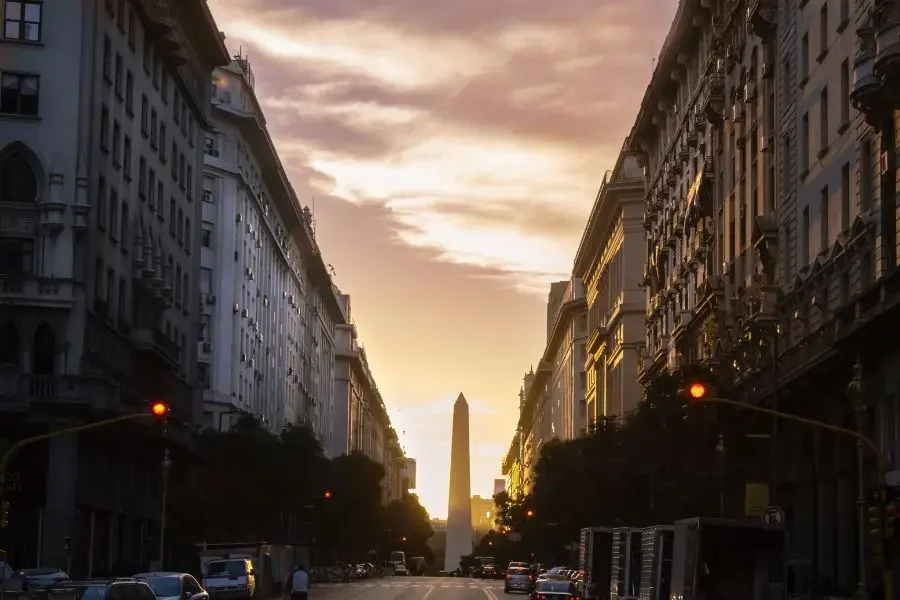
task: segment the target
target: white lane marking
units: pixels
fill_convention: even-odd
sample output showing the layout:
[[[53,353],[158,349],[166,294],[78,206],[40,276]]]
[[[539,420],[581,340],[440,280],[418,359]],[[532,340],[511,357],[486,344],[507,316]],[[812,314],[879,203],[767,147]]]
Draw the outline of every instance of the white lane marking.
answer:
[[[430,594],[434,591],[435,587],[436,586],[429,586],[429,588],[427,592],[424,595],[422,599],[422,600],[426,600]]]
[[[486,587],[482,587],[481,589],[485,594],[487,596],[488,600],[498,600],[491,590]]]

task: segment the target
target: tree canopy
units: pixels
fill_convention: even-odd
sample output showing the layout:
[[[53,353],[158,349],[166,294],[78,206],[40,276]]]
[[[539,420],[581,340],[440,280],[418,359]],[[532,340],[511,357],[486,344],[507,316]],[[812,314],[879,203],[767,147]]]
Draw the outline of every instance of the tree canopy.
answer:
[[[432,533],[427,512],[413,495],[408,495],[385,506],[383,486],[385,471],[380,464],[359,453],[354,453],[329,460],[312,431],[304,426],[287,427],[280,435],[273,435],[251,417],[241,417],[229,432],[207,432],[202,435],[199,443],[202,459],[199,464],[175,462],[172,467],[167,513],[170,539],[192,542],[262,542],[310,545],[319,560],[371,560],[385,549],[406,543],[407,553],[432,559],[434,554],[421,550]]]

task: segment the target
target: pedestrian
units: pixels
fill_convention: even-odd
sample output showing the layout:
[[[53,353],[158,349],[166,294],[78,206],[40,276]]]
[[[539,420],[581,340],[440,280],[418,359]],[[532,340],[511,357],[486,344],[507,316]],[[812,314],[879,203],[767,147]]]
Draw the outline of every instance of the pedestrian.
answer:
[[[286,590],[288,593],[289,600],[308,600],[308,596],[310,584],[309,574],[302,565],[299,564],[294,566],[291,574],[287,582]]]

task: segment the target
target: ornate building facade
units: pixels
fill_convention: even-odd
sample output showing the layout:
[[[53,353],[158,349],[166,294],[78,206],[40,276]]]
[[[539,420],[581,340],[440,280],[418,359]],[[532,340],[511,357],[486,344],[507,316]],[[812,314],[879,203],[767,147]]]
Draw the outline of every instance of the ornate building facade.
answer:
[[[195,386],[199,261],[191,237],[200,220],[203,131],[209,127],[209,80],[213,67],[229,63],[223,40],[205,3],[138,0],[95,2],[7,2],[0,58],[3,95],[0,101],[0,305],[0,435],[4,446],[19,438],[119,414],[146,412],[151,399],[164,398],[172,408],[167,445],[175,455],[185,451],[203,412]],[[10,527],[0,532],[0,542],[13,564],[65,566],[73,576],[103,575],[116,563],[141,567],[157,557],[163,444],[146,422],[132,422],[100,431],[60,437],[17,454],[7,475],[4,499],[11,501]]]
[[[642,397],[640,388],[634,376],[640,359],[639,353],[644,344],[645,297],[641,285],[640,276],[646,257],[646,245],[643,226],[644,204],[644,176],[635,156],[628,152],[622,152],[611,172],[607,173],[594,202],[573,266],[573,276],[584,281],[588,316],[585,350],[585,373],[584,400],[587,424],[591,425],[602,417],[621,417],[634,408]]]

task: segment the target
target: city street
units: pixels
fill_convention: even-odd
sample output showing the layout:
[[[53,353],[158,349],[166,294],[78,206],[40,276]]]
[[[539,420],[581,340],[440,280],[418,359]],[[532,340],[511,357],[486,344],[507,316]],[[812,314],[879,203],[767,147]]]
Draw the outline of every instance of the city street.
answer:
[[[393,577],[389,578],[343,584],[314,584],[310,594],[310,600],[499,600],[504,596],[502,580],[480,580],[468,578],[436,577]]]

